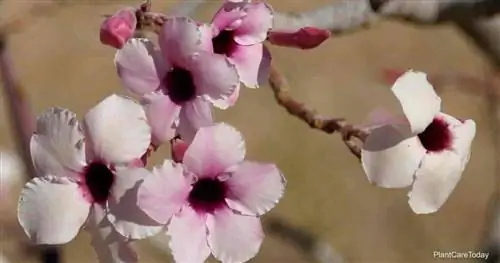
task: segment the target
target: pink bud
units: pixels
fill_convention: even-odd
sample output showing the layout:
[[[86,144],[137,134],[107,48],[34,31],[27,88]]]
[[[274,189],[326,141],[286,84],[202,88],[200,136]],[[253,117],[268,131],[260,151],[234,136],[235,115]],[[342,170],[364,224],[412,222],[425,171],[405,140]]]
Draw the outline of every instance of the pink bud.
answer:
[[[182,163],[183,158],[186,151],[189,145],[187,143],[180,139],[173,139],[171,143],[171,148],[172,158],[175,162],[180,163]]]
[[[114,47],[118,49],[122,48],[125,43],[132,37],[136,28],[137,23],[137,19],[135,13],[135,9],[131,8],[127,8],[119,11],[110,17],[106,18],[101,25],[100,32],[100,39],[101,43]]]
[[[305,27],[291,33],[290,32],[270,31],[268,39],[272,44],[282,46],[292,47],[304,49],[311,49],[317,47],[330,37],[331,35],[330,31],[323,29],[311,27]]]

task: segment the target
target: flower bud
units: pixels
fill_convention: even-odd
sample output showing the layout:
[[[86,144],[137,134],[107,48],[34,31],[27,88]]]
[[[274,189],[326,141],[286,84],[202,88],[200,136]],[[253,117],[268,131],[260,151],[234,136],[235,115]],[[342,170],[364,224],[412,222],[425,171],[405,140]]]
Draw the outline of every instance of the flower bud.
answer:
[[[101,43],[111,46],[120,50],[126,42],[132,37],[136,28],[137,23],[137,19],[133,8],[127,8],[119,11],[113,15],[109,17],[101,24],[100,33],[100,39]]]

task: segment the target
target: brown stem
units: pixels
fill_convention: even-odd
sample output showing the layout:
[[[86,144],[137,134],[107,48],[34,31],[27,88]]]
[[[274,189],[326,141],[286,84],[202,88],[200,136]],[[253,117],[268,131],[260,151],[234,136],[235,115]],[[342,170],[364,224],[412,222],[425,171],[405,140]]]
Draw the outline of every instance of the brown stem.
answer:
[[[284,76],[279,71],[274,63],[271,66],[269,81],[270,87],[274,94],[276,102],[281,106],[286,109],[289,114],[296,117],[306,123],[312,128],[322,131],[328,134],[339,132],[343,141],[352,154],[356,156],[359,160],[361,156],[361,146],[353,139],[357,138],[359,141],[363,142],[369,134],[369,132],[363,129],[357,128],[353,125],[349,124],[344,118],[328,118],[320,116],[314,109],[309,108],[304,104],[294,99],[290,93],[290,86]]]

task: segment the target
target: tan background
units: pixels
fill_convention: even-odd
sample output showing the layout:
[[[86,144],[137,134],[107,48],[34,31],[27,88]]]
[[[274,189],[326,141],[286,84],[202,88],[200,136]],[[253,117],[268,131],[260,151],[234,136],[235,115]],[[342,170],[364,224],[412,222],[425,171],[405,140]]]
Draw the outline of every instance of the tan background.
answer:
[[[433,262],[432,251],[473,251],[479,244],[486,206],[494,185],[492,148],[485,103],[479,98],[452,91],[443,94],[444,110],[453,115],[476,120],[478,131],[473,145],[471,161],[456,190],[440,211],[433,215],[415,216],[407,205],[407,190],[390,190],[373,187],[367,181],[357,160],[349,154],[337,135],[326,135],[310,129],[304,124],[291,117],[274,103],[271,91],[266,86],[258,90],[244,90],[237,106],[230,110],[217,112],[218,120],[229,122],[241,130],[246,137],[250,159],[276,162],[288,178],[288,186],[284,199],[270,214],[311,231],[332,245],[344,258],[346,262],[388,263]],[[273,48],[272,52],[275,60],[293,85],[294,94],[326,115],[347,117],[354,122],[361,122],[371,109],[390,100],[389,87],[381,82],[380,71],[384,68],[412,68],[429,72],[455,70],[480,76],[486,68],[484,59],[471,43],[451,27],[418,28],[410,25],[384,22],[375,28],[341,37],[335,37],[317,49],[307,51]],[[19,75],[26,88],[36,114],[54,105],[73,109],[79,116],[112,92],[122,93],[112,62],[114,50],[99,43],[98,30],[103,14],[112,13],[128,2],[94,1],[75,0],[75,4],[48,18],[42,18],[23,32],[12,37],[10,46]],[[261,251],[253,262],[286,263],[309,262],[291,247],[275,237],[268,237]],[[95,262],[85,233],[65,248],[65,263]],[[14,235],[2,235],[2,249],[13,262],[34,262],[19,251],[17,241],[23,237],[20,231]],[[325,0],[272,0],[273,8],[282,11],[299,11],[329,2]],[[0,17],[6,19],[33,4],[35,0],[6,0],[0,6]],[[0,122],[0,147],[14,147],[5,110],[1,107]],[[144,263],[166,262],[166,256],[144,244],[140,251]],[[200,8],[197,18],[208,21],[217,7],[216,1]],[[176,1],[153,0],[153,10],[166,12]],[[155,155],[156,163],[167,155],[165,150]]]

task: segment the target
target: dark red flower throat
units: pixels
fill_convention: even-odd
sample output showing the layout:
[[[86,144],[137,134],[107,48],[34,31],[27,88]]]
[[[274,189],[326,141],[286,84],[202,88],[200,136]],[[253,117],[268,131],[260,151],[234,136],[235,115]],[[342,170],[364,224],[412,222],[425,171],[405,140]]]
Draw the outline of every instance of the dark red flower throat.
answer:
[[[180,104],[192,100],[196,95],[196,87],[193,78],[192,74],[190,71],[180,67],[174,66],[166,75],[164,80],[167,88],[166,92],[170,98],[173,103]]]
[[[110,194],[111,188],[115,180],[115,175],[113,171],[104,163],[99,161],[95,161],[87,165],[83,173],[83,182],[82,182],[85,186],[86,193],[90,197],[92,202],[99,203],[101,204],[107,201]]]
[[[234,53],[237,44],[235,43],[234,38],[234,31],[232,31],[222,30],[217,36],[212,39],[213,49],[214,49],[214,53],[219,54],[225,55],[229,57],[230,56]]]
[[[422,144],[425,149],[429,152],[440,152],[447,149],[451,148],[452,144],[453,137],[451,132],[449,128],[449,124],[441,118],[434,118],[432,122],[422,133],[418,134],[418,137]]]
[[[188,199],[189,203],[193,209],[199,212],[211,213],[218,209],[222,208],[226,205],[225,198],[227,197],[228,189],[226,183],[214,178],[203,178],[194,183],[193,187],[189,195]]]

